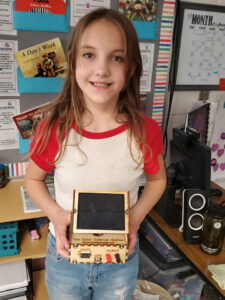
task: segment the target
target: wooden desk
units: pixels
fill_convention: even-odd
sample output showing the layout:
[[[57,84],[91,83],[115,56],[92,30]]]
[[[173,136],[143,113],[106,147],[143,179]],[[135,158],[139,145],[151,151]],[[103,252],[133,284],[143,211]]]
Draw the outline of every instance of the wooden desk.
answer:
[[[183,233],[179,232],[178,228],[171,228],[157,212],[153,209],[149,215],[154,222],[158,227],[163,234],[168,237],[170,241],[174,244],[178,251],[187,258],[187,259],[206,282],[210,283],[213,288],[216,288],[217,292],[219,292],[222,297],[225,297],[225,290],[222,290],[213,278],[211,272],[208,271],[208,265],[213,264],[225,264],[225,250],[222,250],[220,254],[215,256],[207,254],[200,249],[200,245],[196,244],[197,245],[189,245],[184,242],[183,237]],[[215,200],[216,202],[220,202],[225,199],[225,189],[223,195]],[[212,187],[217,187],[214,183]],[[225,239],[224,243],[223,247],[225,247]]]
[[[15,221],[20,221],[28,219],[36,218],[45,216],[42,211],[33,213],[24,213],[23,203],[20,188],[24,184],[23,180],[9,182],[5,187],[0,189],[0,223]],[[19,225],[18,240],[18,246],[20,250],[19,255],[0,257],[0,263],[6,263],[18,260],[30,259],[42,257],[46,257],[46,251],[48,231],[48,223],[39,230],[40,236],[40,240],[34,241],[32,242],[21,221]],[[44,282],[44,270],[33,272],[34,292],[34,300],[48,300],[47,291]]]
[[[20,180],[16,181],[12,181],[8,183],[5,187],[0,189],[0,223],[13,221],[17,221],[27,219],[42,217],[44,216],[43,212],[25,213],[24,212],[23,203],[21,194],[20,187],[24,185],[24,181],[23,180]]]

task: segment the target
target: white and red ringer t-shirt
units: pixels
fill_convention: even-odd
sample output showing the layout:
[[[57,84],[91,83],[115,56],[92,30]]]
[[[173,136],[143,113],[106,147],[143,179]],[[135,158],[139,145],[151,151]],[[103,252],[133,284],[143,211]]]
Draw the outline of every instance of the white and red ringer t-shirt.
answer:
[[[130,208],[136,203],[141,175],[145,172],[149,174],[155,174],[159,171],[158,159],[158,155],[163,152],[163,145],[160,128],[155,121],[143,115],[145,121],[146,133],[146,142],[151,147],[152,155],[150,160],[150,154],[146,156],[144,163],[137,168],[137,164],[131,156],[127,141],[127,124],[121,125],[113,130],[97,133],[90,132],[83,130],[81,140],[79,146],[86,156],[78,149],[74,145],[75,125],[71,128],[68,134],[68,140],[63,157],[55,165],[49,162],[54,162],[59,152],[59,144],[57,138],[57,123],[53,129],[47,147],[42,154],[33,153],[30,158],[42,169],[47,172],[54,168],[54,178],[56,201],[63,209],[71,211],[73,202],[73,190],[88,190],[111,191],[130,191]],[[38,133],[38,129],[31,143],[29,152],[33,149]],[[134,156],[139,154],[134,143],[132,145],[132,152]],[[54,235],[54,229],[52,224],[50,224],[50,230]]]

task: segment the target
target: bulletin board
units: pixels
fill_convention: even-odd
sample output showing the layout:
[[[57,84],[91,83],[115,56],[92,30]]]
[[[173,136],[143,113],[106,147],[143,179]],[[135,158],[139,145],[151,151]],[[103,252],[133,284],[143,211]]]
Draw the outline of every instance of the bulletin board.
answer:
[[[148,36],[139,36],[140,23],[134,24],[137,32],[140,43],[149,43],[154,49],[153,60],[151,68],[152,69],[151,80],[151,89],[145,93],[145,105],[144,110],[146,115],[150,116],[157,121],[159,125],[162,125],[164,102],[167,86],[167,77],[169,66],[169,48],[168,43],[170,43],[173,30],[173,13],[176,0],[161,1],[157,0],[157,9],[156,16],[157,22],[153,25],[157,25],[154,37],[150,36],[148,31]],[[8,34],[0,31],[0,40],[8,40],[18,42],[18,51],[29,47],[58,37],[62,44],[65,53],[67,53],[70,38],[73,28],[70,20],[68,30],[61,31],[61,29],[56,31],[46,30],[38,28],[21,28],[22,24],[19,24],[15,35]],[[20,93],[16,96],[0,96],[0,101],[7,101],[11,99],[16,100],[20,105],[20,111],[21,113],[51,101],[58,96],[58,91],[41,93],[37,91],[29,92],[17,91]],[[29,140],[23,140],[19,135],[20,147],[19,149],[0,150],[0,162],[7,164],[24,164],[28,159],[27,150],[29,147]],[[118,10],[120,1],[113,1],[109,0],[110,8]],[[67,7],[70,12],[74,4],[73,0],[66,0]],[[24,20],[23,15],[19,16],[20,21]],[[15,16],[14,8],[13,6],[14,18]],[[21,78],[17,75],[18,80]],[[4,0],[0,0],[1,4]],[[42,16],[43,18],[48,16]],[[27,22],[24,26],[30,22]]]
[[[179,2],[178,15],[176,26],[176,30],[175,59],[175,90],[218,90],[220,78],[225,78],[225,72],[225,6],[218,6],[202,4]]]

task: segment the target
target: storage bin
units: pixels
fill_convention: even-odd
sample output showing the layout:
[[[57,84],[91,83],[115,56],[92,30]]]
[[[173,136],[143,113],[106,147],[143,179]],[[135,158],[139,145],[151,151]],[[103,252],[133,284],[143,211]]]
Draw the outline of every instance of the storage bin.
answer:
[[[166,270],[184,266],[186,263],[180,255],[174,248],[162,235],[158,230],[155,224],[154,224],[149,216],[147,216],[142,223],[139,230],[140,247],[144,250],[145,253],[151,253],[151,259],[154,263],[158,267],[163,270]]]
[[[204,282],[201,279],[196,273],[190,275],[191,268],[180,256],[171,244],[167,242],[149,218],[146,218],[144,223],[140,226],[139,235],[140,248],[139,253],[139,269],[138,280],[147,280],[159,285],[168,291],[171,296],[175,299],[194,300],[200,300],[201,293]],[[183,273],[183,277],[179,276]]]
[[[16,255],[20,252],[19,251],[17,247],[17,237],[18,227],[18,223],[19,222],[15,221],[14,222],[0,223],[0,257],[7,256]]]
[[[147,280],[159,285],[163,288],[167,290],[172,297],[176,300],[200,300],[202,290],[204,283],[201,279],[197,274],[180,279],[178,277],[181,272],[189,271],[191,266],[185,265],[187,266],[178,267],[171,269],[163,270],[156,266],[151,259],[151,253],[146,254],[141,247],[139,253],[139,269],[138,280]]]

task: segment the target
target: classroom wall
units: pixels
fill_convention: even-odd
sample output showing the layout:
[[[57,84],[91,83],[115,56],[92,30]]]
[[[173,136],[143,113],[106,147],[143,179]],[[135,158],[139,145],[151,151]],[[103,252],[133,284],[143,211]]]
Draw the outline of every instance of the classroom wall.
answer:
[[[179,91],[174,92],[173,103],[169,120],[168,129],[168,142],[172,136],[172,128],[182,126],[185,121],[186,113],[191,111],[195,102],[199,101],[199,91]],[[70,28],[70,32],[67,34],[63,33],[49,32],[18,31],[18,36],[10,36],[0,35],[0,39],[14,39],[19,41],[19,50],[23,49],[32,45],[37,44],[55,37],[59,37],[66,53],[72,28]],[[58,95],[50,93],[52,94],[21,94],[20,99],[20,111],[22,112],[36,106],[46,103],[56,97]],[[23,160],[27,160],[27,155],[19,154],[18,150],[3,151],[0,151],[0,161],[4,163],[21,161]],[[209,101],[218,101],[225,98],[225,92],[221,91],[210,91],[209,96]],[[225,0],[186,0],[185,2],[203,3],[208,4],[221,5],[225,6]],[[147,115],[151,116],[152,100],[152,93],[149,92],[146,110]],[[169,100],[169,93],[167,93],[165,101],[164,120],[164,124],[167,117],[167,113]],[[162,10],[162,0],[158,0],[158,16],[160,21],[160,14]],[[111,3],[111,8],[117,8],[116,1],[112,0]],[[169,146],[168,149],[166,159],[166,164],[169,165]],[[154,71],[153,69],[153,75],[152,82],[154,82]],[[162,129],[165,130],[165,125]],[[155,55],[155,61],[157,56]]]
[[[67,50],[73,28],[71,26],[69,29],[69,33],[49,32],[32,31],[18,30],[17,34],[16,36],[0,35],[0,39],[5,40],[18,40],[18,51],[54,38],[59,37],[61,41],[65,53],[67,53]],[[19,97],[0,97],[1,99],[20,98],[20,111],[21,113],[32,108],[43,104],[48,102],[57,97],[57,94],[49,93],[42,94],[36,93],[31,94],[21,93]],[[159,26],[157,34],[157,38],[155,41],[151,40],[146,40],[146,42],[150,42],[155,44],[154,59],[153,71],[152,78],[152,83],[151,92],[147,93],[146,114],[151,116],[152,106],[152,101],[154,88],[155,72],[155,67],[157,58],[160,29]],[[0,162],[5,163],[27,161],[28,159],[27,154],[21,154],[18,149],[13,150],[0,150]],[[157,16],[160,25],[162,10],[163,0],[159,0],[157,8]],[[118,8],[118,1],[112,0],[110,2],[111,8],[116,9]],[[69,5],[71,0],[66,0]]]
[[[170,115],[168,127],[168,142],[172,137],[172,128],[181,126],[185,124],[186,114],[191,111],[196,102],[198,101],[200,92],[198,91],[174,91],[173,102]],[[209,91],[209,101],[220,101],[221,99],[225,99],[225,91]],[[215,5],[220,5],[225,6],[225,0],[197,0],[199,1],[191,0],[185,0],[185,2],[199,3]],[[169,101],[168,96],[165,105],[164,123],[168,115],[167,113]],[[168,143],[168,149],[166,157],[166,164],[169,165],[170,159],[169,161],[170,152]]]

